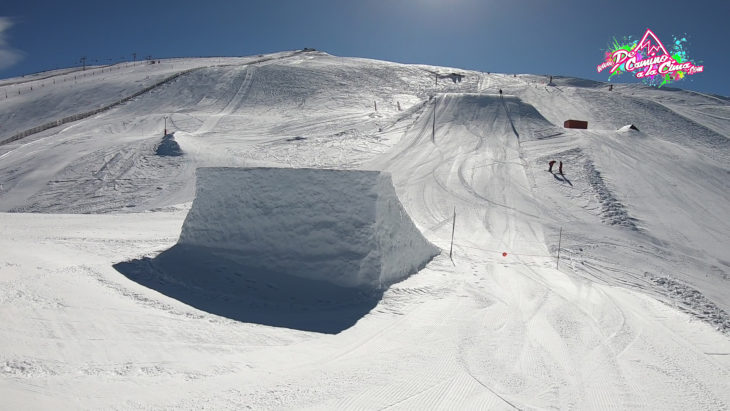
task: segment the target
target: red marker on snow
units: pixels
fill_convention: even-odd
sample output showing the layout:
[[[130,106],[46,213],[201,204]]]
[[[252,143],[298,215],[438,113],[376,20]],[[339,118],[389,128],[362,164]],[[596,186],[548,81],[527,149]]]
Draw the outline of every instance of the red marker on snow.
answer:
[[[506,257],[507,255],[506,251],[505,253],[504,251],[502,254],[503,257]]]

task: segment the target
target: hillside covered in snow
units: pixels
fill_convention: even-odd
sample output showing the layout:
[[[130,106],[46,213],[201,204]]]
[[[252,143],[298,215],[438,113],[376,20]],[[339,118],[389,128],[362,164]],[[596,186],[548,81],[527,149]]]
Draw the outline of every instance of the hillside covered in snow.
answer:
[[[335,56],[307,50],[237,58],[174,59],[62,70],[0,81],[0,334],[0,397],[9,409],[85,408],[340,409],[422,408],[489,409],[727,409],[730,402],[730,99],[682,90],[605,83],[555,76],[490,73]],[[364,282],[336,276],[346,266],[365,274],[402,266],[398,279],[415,267],[394,253],[407,243],[426,265],[400,282],[388,281],[374,292],[351,287]],[[200,167],[292,170],[216,180],[217,173],[195,175]],[[187,240],[216,248],[199,258],[180,248]],[[371,192],[357,185],[383,174],[393,181]],[[228,198],[225,208],[195,198],[201,192]],[[285,276],[299,265],[318,285]],[[563,128],[567,119],[587,120],[588,130]],[[322,287],[315,298],[296,300],[296,292]],[[245,265],[223,258],[222,249],[237,251]],[[310,169],[352,170],[346,179]],[[389,258],[373,264],[369,243]],[[562,162],[563,174],[547,171],[550,160]],[[299,209],[286,202],[293,191],[303,200]],[[340,201],[356,198],[358,206],[341,207]],[[250,200],[254,190],[269,201]],[[441,250],[432,260],[431,243]]]

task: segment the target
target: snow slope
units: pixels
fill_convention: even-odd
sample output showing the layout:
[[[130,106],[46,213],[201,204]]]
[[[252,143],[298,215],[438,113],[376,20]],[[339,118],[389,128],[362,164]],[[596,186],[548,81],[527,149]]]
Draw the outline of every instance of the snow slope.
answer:
[[[729,282],[730,204],[728,149],[730,122],[727,99],[679,90],[670,91],[618,84],[610,93],[605,84],[555,76],[551,87],[543,76],[494,74],[292,52],[239,60],[181,60],[183,68],[201,67],[108,111],[0,146],[0,291],[0,393],[9,408],[251,408],[341,409],[372,408],[544,409],[724,409],[730,406]],[[237,296],[235,292],[191,293],[155,273],[153,260],[171,256],[194,196],[194,169],[213,166],[338,168],[389,171],[400,203],[426,239],[444,250],[450,246],[454,209],[456,213],[453,262],[442,253],[419,272],[373,296],[338,295],[333,288],[330,301],[271,302],[277,291],[257,284],[258,299]],[[22,128],[53,120],[23,109],[22,100],[7,99],[0,108]],[[165,115],[183,156],[157,156]],[[94,75],[86,92],[112,102],[119,94]],[[231,266],[212,257],[188,268],[201,274],[223,272]],[[589,121],[589,130],[566,130],[559,126],[569,117]],[[564,176],[546,172],[549,159],[564,161]],[[440,77],[452,73],[466,75],[460,84]],[[60,117],[77,109],[59,102]],[[48,84],[31,97],[40,105]],[[641,131],[617,132],[631,122]]]

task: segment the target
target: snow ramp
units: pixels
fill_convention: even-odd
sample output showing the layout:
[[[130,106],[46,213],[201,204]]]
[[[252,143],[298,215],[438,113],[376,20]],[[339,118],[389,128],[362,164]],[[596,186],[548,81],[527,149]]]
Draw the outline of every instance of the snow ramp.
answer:
[[[396,196],[389,174],[376,171],[266,168],[198,168],[196,196],[182,229],[178,245],[196,249],[196,253],[223,254],[234,259],[242,273],[274,273],[279,276],[327,282],[338,286],[377,289],[399,281],[426,265],[440,250],[425,239],[410,219]]]

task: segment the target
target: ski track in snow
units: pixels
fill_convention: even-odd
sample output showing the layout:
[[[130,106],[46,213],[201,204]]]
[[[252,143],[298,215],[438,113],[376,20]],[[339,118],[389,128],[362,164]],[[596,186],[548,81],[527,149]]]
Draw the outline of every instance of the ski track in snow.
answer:
[[[162,64],[110,67],[94,76],[65,70],[21,82],[0,81],[14,96],[0,103],[1,136],[108,103],[179,71],[197,69],[103,113],[0,146],[0,341],[0,395],[8,408],[343,409],[726,409],[730,406],[729,238],[728,101],[687,91],[669,92],[619,84],[611,93],[600,83],[556,76],[549,86],[543,76],[495,74],[331,56],[317,52],[287,52],[250,58],[162,60]],[[337,335],[236,321],[199,310],[132,280],[171,281],[154,268],[151,258],[175,245],[194,194],[195,168],[205,166],[261,166],[383,170],[391,173],[400,202],[426,238],[445,251],[418,273],[386,289],[373,309]],[[183,155],[157,156],[164,117]],[[140,260],[138,277],[125,277],[111,265]],[[559,127],[568,117],[589,120],[588,131]],[[316,316],[318,307],[280,306],[296,316]],[[547,160],[564,161],[564,175],[547,173]],[[453,262],[448,256],[454,210],[456,214]],[[465,74],[460,84],[436,75]],[[562,226],[560,264],[556,270],[558,233]],[[642,131],[614,131],[633,122]]]

